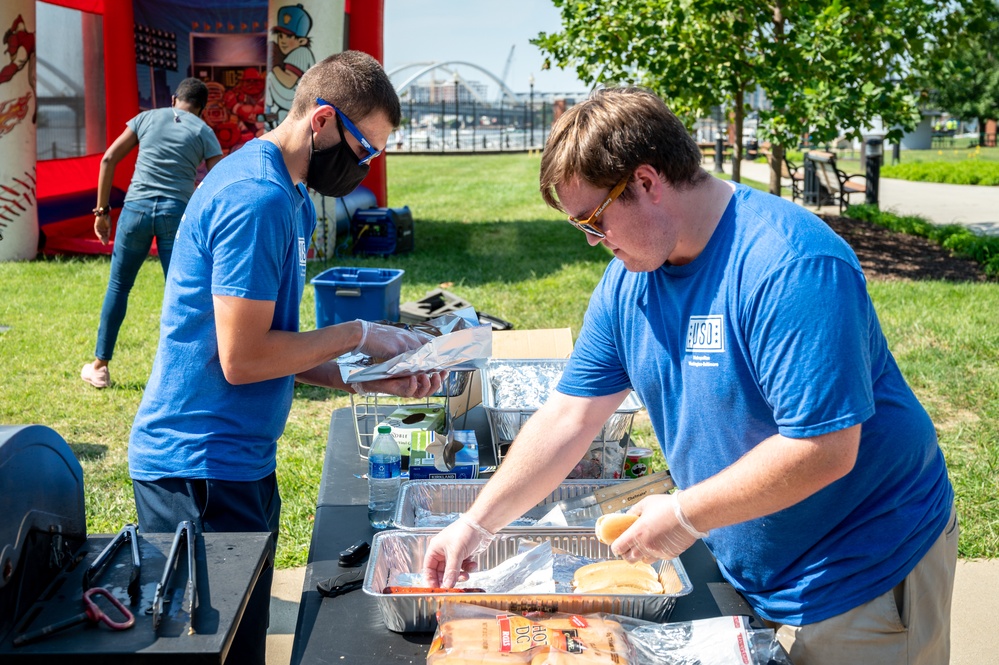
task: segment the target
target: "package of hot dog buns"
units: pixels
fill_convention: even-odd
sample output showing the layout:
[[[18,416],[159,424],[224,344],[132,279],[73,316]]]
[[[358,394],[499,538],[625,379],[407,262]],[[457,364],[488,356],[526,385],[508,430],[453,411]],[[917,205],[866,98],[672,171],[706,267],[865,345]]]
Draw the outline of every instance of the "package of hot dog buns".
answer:
[[[506,663],[523,663],[531,665],[627,665],[640,663],[651,665],[792,665],[770,629],[750,629],[748,617],[725,616],[693,621],[662,624],[629,617],[606,614],[575,614],[544,612],[519,613],[449,601],[441,603],[437,613],[438,626],[427,656],[427,665],[480,665]]]

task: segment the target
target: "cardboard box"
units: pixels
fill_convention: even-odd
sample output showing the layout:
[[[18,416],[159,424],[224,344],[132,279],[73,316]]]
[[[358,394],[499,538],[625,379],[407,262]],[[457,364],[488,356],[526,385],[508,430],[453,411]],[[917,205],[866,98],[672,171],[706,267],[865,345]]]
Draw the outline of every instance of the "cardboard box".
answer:
[[[412,449],[409,467],[410,480],[434,480],[473,479],[478,477],[479,457],[477,441],[474,430],[454,430],[455,439],[463,443],[464,447],[456,453],[454,470],[446,471],[438,470],[434,463],[434,456],[425,454],[425,446],[422,450]]]
[[[572,332],[569,328],[550,329],[493,331],[492,338],[492,357],[505,359],[550,358],[568,358],[573,348]],[[460,415],[481,403],[482,393],[480,371],[475,371],[465,391],[449,400],[450,408],[453,418]]]
[[[397,408],[384,420],[380,422],[378,426],[386,425],[391,428],[393,437],[399,445],[402,456],[411,456],[411,450],[425,450],[426,444],[432,438],[432,433],[442,430],[445,418],[444,406],[440,403],[431,405],[409,406],[404,405]]]

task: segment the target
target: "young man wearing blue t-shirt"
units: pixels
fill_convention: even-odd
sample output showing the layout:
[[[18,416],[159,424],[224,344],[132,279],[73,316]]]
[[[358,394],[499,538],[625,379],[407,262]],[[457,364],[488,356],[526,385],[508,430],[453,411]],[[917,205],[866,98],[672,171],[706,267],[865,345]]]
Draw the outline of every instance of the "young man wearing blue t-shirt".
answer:
[[[950,602],[957,556],[957,528],[952,489],[932,423],[903,378],[886,344],[855,253],[817,217],[782,199],[714,178],[700,168],[700,152],[677,118],[651,93],[635,88],[603,90],[568,111],[553,128],[541,161],[541,191],[547,203],[566,212],[591,245],[602,244],[615,255],[592,297],[574,351],[556,392],[524,427],[500,469],[468,512],[430,544],[424,570],[431,581],[452,584],[468,557],[489,535],[543,499],[567,474],[632,388],[642,398],[680,494],[648,497],[631,510],[639,519],[613,545],[613,552],[631,561],[673,558],[703,537],[724,575],[774,628],[796,665],[847,663],[931,664],[949,661]]]
[[[428,339],[396,327],[354,321],[300,333],[299,312],[306,276],[306,253],[317,219],[306,185],[326,196],[344,197],[360,183],[401,117],[398,97],[379,63],[364,53],[349,51],[326,58],[303,75],[290,114],[278,127],[228,156],[211,172],[191,198],[178,232],[164,297],[159,344],[152,371],[130,434],[129,465],[141,530],[172,533],[180,520],[192,520],[199,532],[270,532],[276,545],[281,502],[276,481],[276,448],[291,409],[294,381],[347,390],[334,359],[352,350],[376,357],[391,357],[419,346]],[[272,568],[268,567],[257,582],[226,661],[263,664]],[[442,375],[434,373],[360,384],[367,390],[420,399],[440,389]]]

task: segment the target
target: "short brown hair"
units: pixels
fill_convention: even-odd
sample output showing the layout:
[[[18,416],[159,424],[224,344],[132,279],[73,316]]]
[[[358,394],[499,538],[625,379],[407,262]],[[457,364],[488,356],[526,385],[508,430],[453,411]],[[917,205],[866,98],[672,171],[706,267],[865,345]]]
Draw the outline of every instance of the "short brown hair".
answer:
[[[595,187],[609,189],[644,164],[651,165],[665,182],[678,189],[684,189],[699,183],[707,174],[700,168],[701,154],[697,145],[682,123],[659,97],[642,87],[598,89],[586,100],[572,107],[562,115],[552,128],[543,153],[540,174],[540,189],[545,202],[552,207],[563,211],[554,188],[578,177]],[[633,195],[625,188],[621,200],[628,200]]]
[[[393,127],[399,126],[401,119],[401,108],[398,96],[382,66],[371,56],[363,52],[348,50],[328,57],[308,69],[299,80],[290,113],[293,118],[302,117],[317,105],[316,98],[321,98],[333,104],[356,123],[377,110],[384,111]]]

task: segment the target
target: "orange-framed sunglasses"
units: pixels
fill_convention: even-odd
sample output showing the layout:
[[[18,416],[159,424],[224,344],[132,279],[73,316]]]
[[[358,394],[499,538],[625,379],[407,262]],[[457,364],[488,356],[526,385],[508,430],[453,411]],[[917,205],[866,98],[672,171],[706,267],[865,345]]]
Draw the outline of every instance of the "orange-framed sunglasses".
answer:
[[[627,186],[631,178],[631,174],[628,174],[617,184],[610,191],[608,197],[602,204],[597,207],[591,215],[584,220],[580,220],[570,215],[567,217],[568,222],[580,230],[590,235],[600,238],[605,238],[605,234],[599,227],[599,219],[609,205],[618,198]]]

